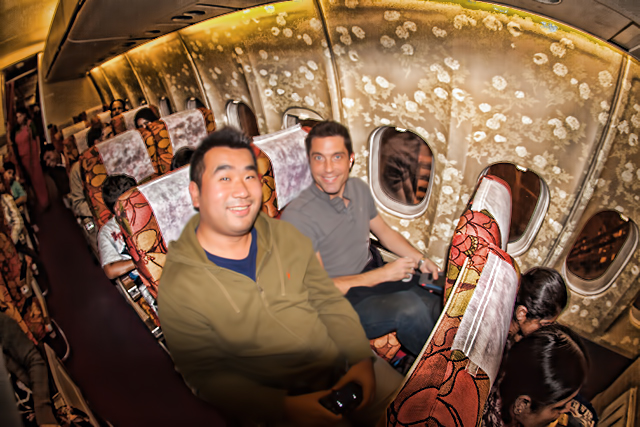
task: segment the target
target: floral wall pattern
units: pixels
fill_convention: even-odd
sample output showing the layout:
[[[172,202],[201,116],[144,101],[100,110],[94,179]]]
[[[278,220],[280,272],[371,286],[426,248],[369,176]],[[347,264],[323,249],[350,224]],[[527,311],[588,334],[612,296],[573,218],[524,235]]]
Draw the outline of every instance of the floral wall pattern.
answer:
[[[126,54],[151,104],[158,104],[157,96],[169,96],[180,111],[189,96],[205,96],[219,127],[225,124],[228,100],[244,101],[255,112],[261,134],[279,131],[287,108],[304,107],[344,123],[350,129],[357,157],[351,174],[368,181],[369,137],[376,128],[388,125],[415,131],[428,143],[434,155],[431,194],[425,215],[410,221],[381,211],[387,221],[443,268],[454,227],[483,169],[496,162],[510,162],[532,170],[547,184],[550,192],[550,206],[529,250],[516,259],[523,271],[535,265],[561,266],[578,231],[593,213],[603,209],[617,209],[639,224],[638,206],[640,101],[637,62],[591,36],[531,14],[477,1],[454,0],[450,1],[298,0],[257,7],[199,23],[137,48]],[[569,312],[562,319],[589,337],[601,336],[637,294],[638,252],[606,295],[588,299],[573,293]],[[611,338],[607,345],[628,349],[640,335],[638,330],[629,336],[629,346]]]

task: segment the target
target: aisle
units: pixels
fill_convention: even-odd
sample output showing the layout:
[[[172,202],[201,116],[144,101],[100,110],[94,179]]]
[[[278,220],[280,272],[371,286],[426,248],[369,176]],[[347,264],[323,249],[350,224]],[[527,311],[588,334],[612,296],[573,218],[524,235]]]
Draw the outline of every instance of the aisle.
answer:
[[[41,256],[49,275],[51,287],[47,300],[52,316],[65,332],[71,345],[71,355],[65,364],[95,411],[117,427],[164,426],[220,426],[225,425],[213,408],[193,396],[174,369],[170,358],[155,341],[144,325],[93,260],[71,212],[56,200],[46,213],[39,215],[37,222],[40,228]]]

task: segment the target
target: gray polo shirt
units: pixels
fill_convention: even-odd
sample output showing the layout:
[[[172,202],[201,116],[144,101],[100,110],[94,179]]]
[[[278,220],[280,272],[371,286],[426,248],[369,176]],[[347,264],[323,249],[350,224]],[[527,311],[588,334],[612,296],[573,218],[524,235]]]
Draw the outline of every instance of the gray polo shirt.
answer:
[[[369,237],[370,229],[369,222],[378,215],[373,198],[368,185],[358,178],[349,178],[342,196],[350,201],[346,207],[344,201],[341,197],[331,198],[313,183],[307,188],[284,209],[282,219],[291,223],[300,231],[312,240],[315,251],[320,253],[325,269],[331,278],[361,273],[369,259]]]

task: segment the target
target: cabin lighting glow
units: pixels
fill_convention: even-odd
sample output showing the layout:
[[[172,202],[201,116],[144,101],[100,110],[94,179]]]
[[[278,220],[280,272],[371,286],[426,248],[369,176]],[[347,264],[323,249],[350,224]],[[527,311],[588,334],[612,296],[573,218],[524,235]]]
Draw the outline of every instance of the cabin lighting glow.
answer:
[[[561,0],[534,0],[536,1],[543,4],[554,5],[560,4],[563,1]]]
[[[527,168],[517,165],[515,165],[516,169],[517,169],[522,172],[526,172],[525,173],[529,170]]]
[[[401,132],[406,132],[407,130],[403,128],[396,127],[396,129],[395,127],[396,131]]]

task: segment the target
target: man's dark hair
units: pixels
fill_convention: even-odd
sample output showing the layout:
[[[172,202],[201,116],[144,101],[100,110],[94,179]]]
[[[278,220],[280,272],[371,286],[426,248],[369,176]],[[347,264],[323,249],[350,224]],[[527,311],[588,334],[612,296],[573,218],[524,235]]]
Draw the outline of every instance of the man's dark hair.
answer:
[[[511,408],[519,396],[529,396],[531,400],[530,410],[535,413],[547,406],[563,401],[579,390],[585,381],[588,372],[589,360],[584,344],[577,334],[563,325],[553,324],[541,328],[525,337],[511,348],[503,365],[504,376],[500,385],[500,396],[502,400],[502,417],[506,424],[511,422]]]
[[[138,185],[135,179],[127,175],[121,174],[116,174],[114,175],[107,176],[102,185],[102,197],[105,204],[111,213],[115,214],[114,207],[119,197],[129,189]]]
[[[101,128],[91,127],[87,133],[87,147],[89,148],[95,145],[95,142],[100,140],[102,136],[102,130]]]
[[[175,152],[171,164],[171,171],[177,169],[190,163],[195,149],[191,147],[186,146],[182,147]]]
[[[257,167],[257,163],[255,154],[251,146],[250,138],[240,131],[232,127],[225,127],[220,130],[214,132],[208,136],[198,145],[191,158],[190,180],[196,183],[199,189],[201,188],[202,178],[205,168],[204,158],[206,153],[212,148],[221,147],[226,147],[234,149],[246,149],[250,151],[255,166]]]
[[[141,108],[136,114],[134,118],[134,124],[137,129],[138,127],[137,121],[142,118],[148,120],[149,122],[153,122],[159,119],[155,113],[148,107],[144,107],[146,108]]]
[[[10,161],[6,161],[3,163],[3,167],[4,171],[11,170],[16,171],[16,167],[14,163]]]
[[[349,132],[345,126],[335,121],[325,121],[315,125],[308,134],[305,140],[307,154],[309,157],[312,141],[315,138],[322,138],[326,137],[339,136],[343,137],[346,148],[350,157],[353,152],[352,144]]]
[[[524,306],[527,310],[527,319],[549,319],[557,316],[567,306],[568,296],[565,281],[557,271],[550,268],[542,267],[536,267],[531,269],[522,275],[516,299],[515,307]]]
[[[115,99],[110,103],[109,108],[111,110],[113,110],[113,106],[116,102],[120,102],[122,105],[124,110],[125,107],[126,109],[126,104],[124,100],[120,99]]]
[[[55,148],[56,147],[52,144],[46,144],[42,147],[41,156],[41,161],[44,161],[44,157],[47,152],[52,152],[56,151]]]

